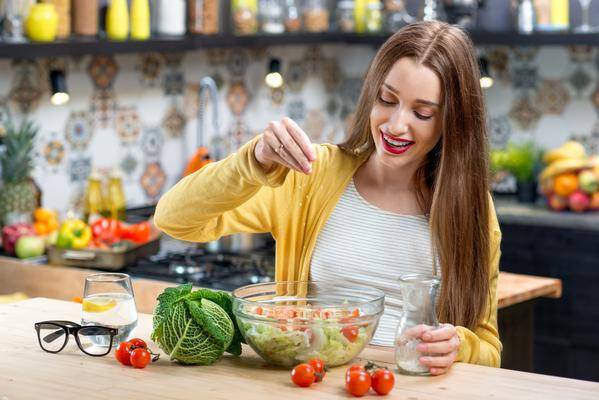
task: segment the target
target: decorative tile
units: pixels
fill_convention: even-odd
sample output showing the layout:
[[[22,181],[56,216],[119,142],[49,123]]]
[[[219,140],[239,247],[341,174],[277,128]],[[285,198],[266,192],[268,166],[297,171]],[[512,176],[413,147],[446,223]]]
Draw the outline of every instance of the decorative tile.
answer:
[[[19,112],[26,114],[30,113],[36,109],[44,92],[45,85],[41,82],[40,75],[37,64],[32,61],[22,61],[14,63],[15,67],[15,75],[12,81],[12,85],[9,93],[9,97],[12,103],[15,104]]]
[[[569,46],[568,51],[570,58],[572,62],[591,62],[593,57],[593,46]]]
[[[305,109],[305,105],[302,99],[299,99],[291,101],[287,104],[287,110],[286,114],[293,120],[297,122],[302,121],[305,117],[306,110]]]
[[[328,59],[323,62],[322,67],[322,79],[325,87],[327,91],[331,92],[336,90],[341,82],[342,72],[336,59]]]
[[[94,55],[91,59],[88,65],[87,71],[94,85],[98,89],[107,89],[111,87],[118,72],[118,65],[113,57],[106,55]]]
[[[254,61],[258,61],[262,62],[267,57],[268,53],[268,47],[263,45],[255,45],[253,46],[252,46],[248,49],[250,60]]]
[[[362,86],[362,79],[358,78],[345,78],[341,84],[339,91],[339,95],[344,103],[350,105],[353,109],[357,104],[358,98],[359,98]]]
[[[163,84],[164,94],[167,96],[174,96],[183,94],[184,89],[185,85],[185,81],[184,74],[180,71],[170,71],[166,73],[165,72]]]
[[[213,73],[215,74],[211,74],[211,76],[215,82],[216,86],[219,91],[222,90],[225,84],[225,80],[223,76],[218,72]]]
[[[140,179],[140,183],[148,199],[152,200],[156,200],[160,194],[166,182],[166,175],[159,162],[152,162],[147,164],[143,173]]]
[[[127,178],[131,178],[136,172],[139,165],[139,160],[131,153],[127,153],[121,161],[119,165],[124,174]]]
[[[498,79],[503,82],[509,82],[511,78],[510,73],[510,66],[509,49],[504,47],[498,47],[494,48],[486,53],[486,57],[489,63],[489,66],[492,70],[497,78]]]
[[[242,118],[236,118],[231,125],[228,131],[228,136],[230,139],[232,148],[234,151],[250,140],[250,132],[246,123]]]
[[[282,105],[284,101],[285,95],[285,91],[282,86],[279,88],[273,88],[269,90],[269,98],[272,104],[278,106]]]
[[[532,62],[535,58],[539,52],[539,48],[535,46],[524,46],[520,47],[513,47],[512,50],[516,61],[523,62]]]
[[[46,143],[43,147],[42,152],[43,158],[48,166],[55,168],[59,166],[63,162],[65,154],[65,148],[64,143],[57,139],[52,139]]]
[[[582,67],[577,67],[575,71],[569,76],[568,81],[572,87],[579,96],[585,91],[592,82],[592,78],[586,70]]]
[[[339,99],[335,96],[330,96],[326,104],[326,110],[328,115],[332,117],[335,117],[340,109],[340,104]]]
[[[537,91],[536,100],[536,105],[543,114],[562,115],[570,100],[569,92],[564,85],[559,79],[544,79],[541,83]]]
[[[594,62],[596,70],[599,70],[599,52],[598,52]]]
[[[354,125],[355,112],[351,112],[347,114],[347,115],[344,119],[344,127],[345,135],[346,137],[350,135]]]
[[[246,51],[242,49],[235,49],[232,51],[230,51],[227,63],[227,68],[230,72],[231,76],[237,79],[241,79],[245,74],[249,61],[248,56]]]
[[[519,89],[535,89],[537,85],[538,77],[538,73],[537,68],[533,66],[524,65],[522,66],[518,66],[514,68],[512,76],[513,77],[512,84],[514,88]]]
[[[599,82],[598,82],[596,87],[592,94],[591,95],[591,100],[594,106],[595,106],[595,110],[599,113]]]
[[[115,94],[113,89],[98,89],[93,91],[90,107],[90,111],[94,117],[96,123],[103,128],[108,128],[109,124],[113,119],[116,107],[116,103]]]
[[[241,115],[245,110],[249,102],[249,94],[247,88],[243,82],[236,82],[231,85],[227,94],[226,100],[228,105],[232,112],[236,115]]]
[[[316,46],[312,46],[307,48],[303,58],[304,65],[308,74],[317,74],[321,71],[322,63],[324,58],[320,48]]]
[[[509,113],[509,117],[522,129],[527,130],[532,129],[538,122],[542,115],[540,111],[533,104],[528,96],[522,96],[513,102],[511,109]]]
[[[187,120],[192,120],[197,118],[199,109],[199,83],[187,83],[185,86],[183,105],[183,110]]]
[[[588,145],[589,153],[592,154],[599,154],[599,120],[598,119],[591,130],[590,134],[588,137]]]
[[[172,68],[179,68],[183,63],[184,58],[186,53],[182,52],[169,52],[167,53],[162,53],[162,57],[167,67]]]
[[[73,211],[82,215],[84,211],[85,205],[85,197],[86,189],[85,180],[80,182],[72,182],[70,186],[71,192],[69,195],[68,205],[68,209]]]
[[[351,106],[349,106],[346,104],[342,104],[341,110],[340,113],[340,118],[342,119],[346,119],[346,117],[354,112],[355,107]]]
[[[298,61],[293,61],[288,63],[288,66],[284,76],[286,84],[292,92],[298,92],[302,90],[304,86],[306,79],[306,72],[304,64]]]
[[[115,114],[115,130],[120,140],[125,143],[131,143],[136,142],[140,135],[142,129],[141,122],[137,109],[134,105],[130,107],[122,107],[117,110]]]
[[[162,133],[160,129],[156,127],[148,127],[143,130],[143,134],[141,140],[141,148],[146,158],[152,161],[159,159],[164,143],[164,138]]]
[[[93,120],[90,114],[85,111],[78,111],[74,112],[71,112],[65,126],[65,140],[74,150],[83,151],[88,147],[94,132],[93,125]]]
[[[344,135],[344,130],[343,126],[344,125],[339,122],[337,122],[329,131],[329,132],[326,136],[326,142],[329,143],[337,143],[339,142],[343,139]]]
[[[85,182],[91,172],[91,158],[86,156],[77,156],[69,160],[68,171],[69,177],[71,182]]]
[[[174,138],[178,138],[183,136],[186,127],[187,119],[183,113],[176,105],[172,105],[167,111],[164,117],[162,122],[162,126],[164,130],[168,137]]]
[[[307,115],[303,124],[304,132],[310,137],[312,142],[317,143],[322,143],[323,137],[324,128],[326,123],[325,118],[323,114],[320,110],[310,110]]]
[[[225,65],[227,62],[229,57],[227,49],[223,48],[216,48],[212,49],[207,49],[207,55],[208,65],[218,67]]]
[[[492,148],[505,148],[512,134],[512,127],[508,117],[506,116],[490,117],[487,123],[488,127],[489,137],[490,144]]]
[[[153,87],[157,85],[160,75],[162,68],[162,63],[163,59],[157,54],[152,53],[148,54],[145,54],[140,57],[140,62],[137,68],[140,72],[140,77],[141,83],[147,86]]]

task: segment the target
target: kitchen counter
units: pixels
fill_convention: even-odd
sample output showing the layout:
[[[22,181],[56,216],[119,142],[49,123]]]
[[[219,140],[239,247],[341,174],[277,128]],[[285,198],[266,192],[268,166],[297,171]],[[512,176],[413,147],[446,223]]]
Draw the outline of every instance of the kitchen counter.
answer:
[[[248,347],[244,345],[243,354],[239,359],[228,355],[212,366],[185,367],[169,361],[164,353],[159,360],[141,371],[118,364],[112,355],[94,358],[81,353],[71,338],[66,348],[59,354],[45,353],[38,347],[33,322],[50,319],[79,320],[81,307],[76,303],[40,298],[0,306],[0,342],[2,346],[0,361],[0,399],[58,398],[63,399],[177,399],[204,398],[213,400],[248,399],[303,399],[307,398],[330,399],[349,398],[342,385],[345,367],[331,368],[323,382],[306,389],[292,386],[288,370],[268,366]],[[596,399],[599,388],[598,383],[458,363],[445,375],[438,377],[411,377],[396,374],[396,387],[387,399],[471,399],[490,398],[515,400],[520,399],[568,400]],[[369,347],[361,355],[361,361],[367,359],[390,367],[394,371],[392,351],[387,348]],[[158,352],[158,347],[149,341],[152,316],[140,313],[135,335],[148,341],[151,349]],[[375,393],[371,392],[365,398],[373,397]]]
[[[576,213],[568,211],[561,212],[557,212],[549,210],[544,203],[544,200],[540,199],[537,203],[533,204],[520,203],[513,199],[509,198],[495,198],[495,205],[498,218],[500,225],[507,224],[528,225],[535,226],[589,230],[599,232],[599,212]]]

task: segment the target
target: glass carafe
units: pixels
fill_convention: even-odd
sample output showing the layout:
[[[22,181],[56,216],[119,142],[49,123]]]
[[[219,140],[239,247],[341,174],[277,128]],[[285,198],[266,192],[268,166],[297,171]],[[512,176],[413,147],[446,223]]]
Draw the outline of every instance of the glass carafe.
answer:
[[[395,342],[395,361],[401,373],[411,375],[430,375],[429,368],[419,362],[420,357],[428,355],[416,350],[417,345],[421,342],[420,337],[425,332],[439,326],[436,314],[435,305],[437,292],[440,282],[439,278],[431,275],[417,274],[408,274],[400,276],[399,281],[403,307],[399,324],[397,330]]]

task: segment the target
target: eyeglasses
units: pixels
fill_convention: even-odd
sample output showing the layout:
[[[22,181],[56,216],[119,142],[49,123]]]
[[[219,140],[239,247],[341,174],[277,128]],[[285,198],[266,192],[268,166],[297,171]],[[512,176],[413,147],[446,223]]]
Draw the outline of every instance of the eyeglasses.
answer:
[[[80,350],[86,354],[92,356],[102,356],[107,355],[110,351],[115,337],[118,333],[118,329],[97,325],[92,325],[82,326],[74,322],[55,320],[38,322],[34,324],[40,346],[45,351],[51,353],[57,353],[63,350],[68,341],[69,335],[73,335]]]

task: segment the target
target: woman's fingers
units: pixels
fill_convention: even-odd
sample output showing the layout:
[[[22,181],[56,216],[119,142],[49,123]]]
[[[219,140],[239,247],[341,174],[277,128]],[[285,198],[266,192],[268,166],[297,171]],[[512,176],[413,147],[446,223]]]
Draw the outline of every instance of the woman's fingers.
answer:
[[[293,157],[286,153],[285,149],[285,145],[281,143],[277,134],[272,131],[272,127],[268,126],[270,127],[264,132],[264,138],[267,144],[268,149],[270,153],[270,158],[275,162],[296,170],[302,172],[304,171],[301,166],[297,163]]]
[[[428,330],[427,332],[423,333],[421,339],[426,342],[436,342],[450,339],[451,338],[456,335],[456,330],[454,326],[450,324],[443,324],[438,329]]]
[[[448,340],[440,341],[441,342],[424,343],[424,342],[417,345],[417,350],[422,353],[435,354],[446,354],[454,351],[458,349],[459,344],[459,340],[457,337],[453,337]]]
[[[286,116],[282,121],[282,122],[296,142],[301,149],[306,158],[310,161],[316,161],[316,153],[307,134],[298,126],[296,122]]]
[[[420,363],[426,366],[433,368],[447,368],[451,366],[454,362],[456,358],[456,352],[452,352],[442,356],[427,356],[419,358]]]
[[[280,122],[273,122],[269,125],[269,129],[273,130],[278,140],[283,146],[278,149],[280,149],[279,153],[282,157],[289,156],[300,166],[302,172],[307,173],[311,171],[311,164],[304,152],[292,134],[291,134],[286,125]],[[280,154],[285,153],[285,156]]]

